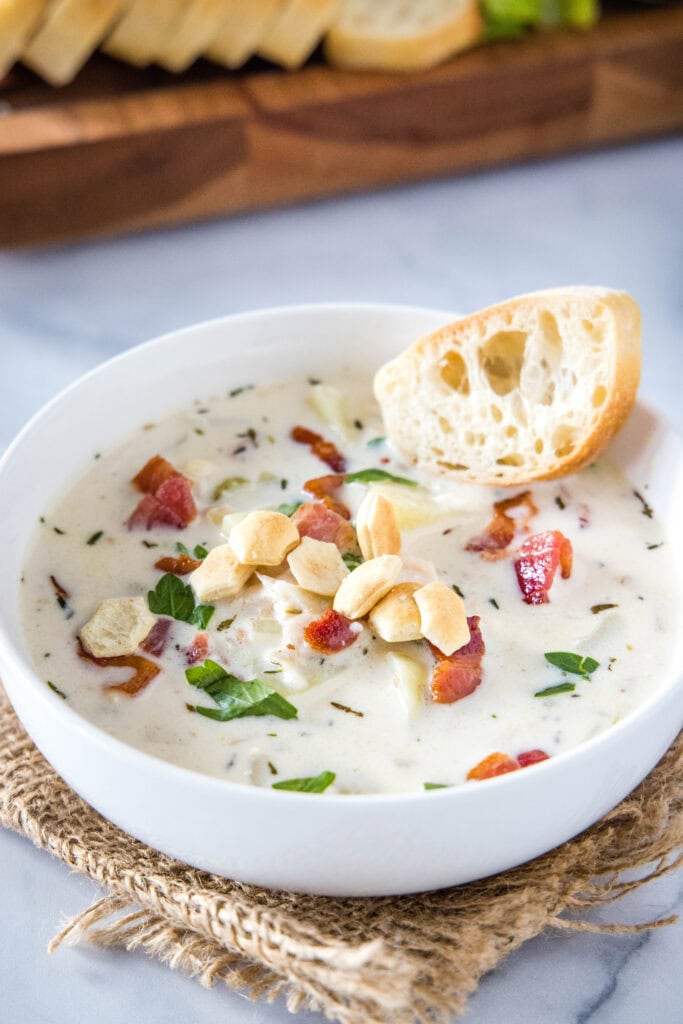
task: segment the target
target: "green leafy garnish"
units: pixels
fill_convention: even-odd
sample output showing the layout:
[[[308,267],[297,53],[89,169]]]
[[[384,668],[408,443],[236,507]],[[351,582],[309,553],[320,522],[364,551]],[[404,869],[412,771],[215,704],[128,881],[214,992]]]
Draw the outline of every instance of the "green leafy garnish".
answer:
[[[364,483],[377,481],[390,482],[412,487],[418,486],[417,482],[406,478],[400,477],[378,468],[369,468],[345,475],[345,483],[359,482]]]
[[[534,697],[546,697],[564,693],[573,692],[576,688],[576,684],[571,682],[565,682],[549,687],[534,693]]]
[[[544,656],[549,663],[562,670],[570,673],[585,676],[589,675],[599,667],[599,662],[588,656],[582,656],[578,654],[569,652],[546,652]]]
[[[368,447],[378,447],[386,442],[386,436],[379,436],[369,440],[367,443]]]
[[[342,559],[344,563],[351,572],[358,567],[362,563],[362,559],[358,556],[350,552],[345,552],[347,553],[342,554]]]
[[[207,659],[202,665],[187,669],[185,673],[188,683],[203,691],[215,701],[217,708],[210,708],[199,706],[189,706],[194,711],[208,718],[222,722],[243,717],[273,715],[285,720],[297,717],[297,709],[276,691],[257,679],[244,681],[227,672],[220,664]]]
[[[180,553],[185,555],[190,556],[190,552],[188,548],[183,543],[178,541],[176,544],[176,550]]]
[[[89,537],[87,541],[87,545],[93,546],[100,540],[104,533],[104,530],[98,530]]]
[[[235,620],[236,616],[223,620],[218,624],[216,628],[218,632],[224,631],[228,629],[232,625]]]
[[[291,503],[284,503],[277,506],[275,510],[283,515],[292,516],[303,503],[300,501],[296,501]]]
[[[235,476],[226,478],[215,487],[213,493],[213,501],[219,501],[224,492],[233,490],[237,488],[245,485],[249,482],[246,478],[239,476]]]
[[[176,542],[176,550],[181,553],[196,559],[205,559],[209,553],[207,548],[202,545],[195,545],[192,554],[189,550],[182,542]]]
[[[151,613],[167,615],[179,621],[184,621],[205,629],[212,616],[215,609],[212,605],[195,605],[194,595],[190,586],[183,583],[181,579],[173,574],[167,573],[162,576],[153,591],[148,592],[148,603]]]
[[[67,700],[67,695],[58,687],[54,683],[49,680],[46,680],[47,686],[57,695],[64,700]]]
[[[335,780],[336,776],[334,772],[324,771],[317,775],[319,776],[286,780],[273,784],[272,788],[279,790],[295,791],[309,793],[323,793]]]
[[[423,785],[425,791],[434,790],[444,788],[449,788],[447,784],[442,784],[429,782],[425,782]]]

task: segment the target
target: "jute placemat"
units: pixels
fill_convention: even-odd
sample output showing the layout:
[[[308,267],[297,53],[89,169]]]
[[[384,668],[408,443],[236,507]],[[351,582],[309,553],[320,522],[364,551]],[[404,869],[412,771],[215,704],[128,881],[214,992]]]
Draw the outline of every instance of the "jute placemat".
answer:
[[[0,823],[19,832],[106,888],[107,895],[66,925],[51,945],[87,939],[100,945],[140,949],[210,985],[219,981],[246,994],[270,1000],[283,995],[290,1010],[313,1008],[344,1024],[433,1024],[459,1014],[481,978],[513,950],[548,927],[590,930],[636,931],[671,923],[672,918],[628,926],[596,926],[577,919],[577,912],[612,901],[648,881],[672,870],[683,858],[683,733],[651,774],[620,806],[579,837],[529,864],[490,879],[442,891],[402,897],[350,900],[282,894],[222,879],[175,862],[130,838],[93,811],[58,777],[30,742],[0,689]],[[624,880],[624,871],[646,867],[644,878]]]

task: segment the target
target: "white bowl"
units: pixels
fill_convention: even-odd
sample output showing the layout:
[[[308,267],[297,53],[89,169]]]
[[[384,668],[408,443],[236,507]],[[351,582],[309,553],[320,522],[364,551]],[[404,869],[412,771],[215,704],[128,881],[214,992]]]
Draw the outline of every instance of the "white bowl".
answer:
[[[239,785],[185,770],[129,747],[79,716],[44,685],[31,664],[20,624],[18,594],[24,553],[39,516],[71,477],[78,475],[94,449],[110,447],[140,423],[160,417],[193,397],[239,384],[284,378],[293,373],[327,374],[353,364],[370,372],[417,337],[453,318],[446,312],[391,306],[333,305],[276,309],[235,316],[182,330],[127,352],[89,374],[62,393],[28,424],[0,462],[0,512],[4,541],[4,584],[0,591],[0,668],[5,688],[29,735],[59,774],[93,807],[127,832],[162,852],[213,873],[261,885],[310,893],[358,896],[392,894],[439,888],[496,873],[533,858],[582,831],[620,801],[652,768],[682,727],[681,649],[669,679],[653,679],[653,696],[634,713],[586,744],[528,770],[477,784],[419,794],[318,797]],[[639,405],[613,447],[618,459],[638,486],[649,484],[648,496],[665,527],[673,567],[682,575],[683,447],[679,438],[657,414]]]

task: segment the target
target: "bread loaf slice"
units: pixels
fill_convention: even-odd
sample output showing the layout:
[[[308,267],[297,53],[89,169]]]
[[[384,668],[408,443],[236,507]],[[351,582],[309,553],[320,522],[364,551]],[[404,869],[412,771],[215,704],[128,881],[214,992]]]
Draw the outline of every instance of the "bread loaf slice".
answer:
[[[73,79],[108,32],[123,9],[128,0],[53,0],[48,10],[46,17],[22,54],[22,62],[51,84],[57,86],[65,85]]]
[[[251,0],[247,3],[243,0],[224,0],[226,20],[207,48],[205,55],[211,60],[232,69],[240,68],[255,52],[260,42],[266,35],[280,12],[285,8],[287,0]]]
[[[49,0],[0,0],[0,79],[10,70],[23,51],[28,40],[37,27],[47,8]]]
[[[186,0],[185,6],[178,19],[170,26],[165,39],[161,40],[155,61],[170,72],[181,73],[193,64],[222,28],[229,16],[226,12],[226,0]]]
[[[156,59],[160,44],[175,21],[182,13],[186,0],[133,0],[102,46],[102,50],[111,56],[139,67],[146,67]]]
[[[423,0],[419,3],[408,4],[403,0],[346,0],[339,15],[326,37],[325,52],[329,61],[337,66],[352,69],[373,69],[391,71],[409,71],[432,67],[457,52],[471,46],[481,38],[484,28],[477,0]]]
[[[456,321],[417,342],[378,371],[374,384],[389,439],[415,465],[453,479],[483,484],[510,485],[565,475],[593,460],[615,435],[633,405],[640,375],[641,353],[640,313],[637,304],[627,293],[601,288],[576,287],[540,292],[515,298]]]

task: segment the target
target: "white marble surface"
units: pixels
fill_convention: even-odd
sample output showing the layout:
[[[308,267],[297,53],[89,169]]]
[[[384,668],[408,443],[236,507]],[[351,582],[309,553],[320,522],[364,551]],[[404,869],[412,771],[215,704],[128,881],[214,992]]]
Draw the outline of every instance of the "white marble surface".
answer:
[[[643,307],[646,356],[642,392],[683,429],[683,307],[681,303],[681,254],[683,239],[683,141],[672,140],[562,160],[126,239],[40,252],[0,255],[0,449],[43,402],[85,370],[130,345],[175,327],[229,312],[284,303],[332,300],[384,300],[469,310],[514,293],[561,283],[601,283],[630,289]],[[201,1024],[225,1019],[234,1024],[282,1024],[291,1019],[282,1005],[262,1006],[223,991],[210,992],[141,956],[81,949],[46,955],[46,946],[62,915],[76,913],[98,894],[96,888],[14,834],[0,833],[0,1019],[25,1024],[119,1024],[125,1020],[148,1024]],[[640,935],[610,936],[547,934],[527,944],[481,984],[466,1015],[467,1024],[642,1024],[683,1023],[682,925]],[[683,910],[683,871],[646,888],[601,916],[606,920],[639,921]],[[301,1013],[300,1024],[319,1024],[318,1015]]]

